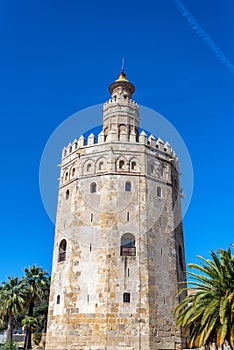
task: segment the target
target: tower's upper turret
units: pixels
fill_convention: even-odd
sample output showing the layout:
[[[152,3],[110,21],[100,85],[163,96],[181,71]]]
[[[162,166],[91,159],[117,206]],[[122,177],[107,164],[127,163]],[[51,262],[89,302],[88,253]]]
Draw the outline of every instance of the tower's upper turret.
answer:
[[[123,68],[122,69],[117,80],[110,84],[109,89],[110,93],[112,96],[112,98],[116,97],[121,97],[122,94],[124,99],[128,98],[131,99],[133,94],[135,90],[135,86],[126,79],[126,75]]]
[[[134,85],[126,79],[126,75],[123,68],[122,69],[117,80],[110,84],[109,89],[111,96],[110,100],[105,103],[103,107],[103,130],[105,137],[111,132],[112,136],[112,140],[120,140],[120,134],[126,135],[126,140],[130,139],[130,134],[138,136],[139,122],[139,108],[137,104],[132,100],[132,94],[134,93],[135,89]]]

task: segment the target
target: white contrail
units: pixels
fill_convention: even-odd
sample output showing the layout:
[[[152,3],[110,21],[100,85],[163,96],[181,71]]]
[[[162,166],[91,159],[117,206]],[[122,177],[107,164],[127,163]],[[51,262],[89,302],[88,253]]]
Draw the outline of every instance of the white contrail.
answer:
[[[192,29],[206,44],[212,51],[220,62],[226,66],[231,72],[233,75],[234,73],[234,65],[225,55],[221,50],[209,36],[201,27],[188,10],[186,9],[181,0],[175,0],[175,3],[177,8],[182,15],[184,17],[185,17]]]

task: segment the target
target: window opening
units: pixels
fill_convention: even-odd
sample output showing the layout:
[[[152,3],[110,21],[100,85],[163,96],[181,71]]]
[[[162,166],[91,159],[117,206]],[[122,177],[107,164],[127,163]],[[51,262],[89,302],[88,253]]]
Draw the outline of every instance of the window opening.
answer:
[[[86,167],[88,173],[91,169],[91,164],[89,164],[91,163],[87,164],[87,169]]]
[[[128,302],[129,304],[130,300],[130,293],[123,293],[123,302]]]
[[[130,192],[131,192],[131,182],[127,181],[125,184],[125,191]]]
[[[162,188],[161,187],[157,187],[157,196],[161,198],[162,196]]]
[[[132,234],[128,233],[126,234],[124,234],[121,239],[121,248],[120,255],[123,256],[136,256],[135,238]]]
[[[91,182],[90,189],[91,194],[92,193],[96,193],[97,191],[97,185],[94,181],[92,184]]]
[[[103,165],[105,164],[101,161],[99,164],[99,170],[103,170]]]
[[[134,170],[136,169],[136,162],[134,160],[131,164],[131,169]]]
[[[69,198],[69,188],[66,192],[66,200],[70,199]]]
[[[131,213],[127,212],[127,221],[131,220],[130,219],[130,214]]]
[[[59,304],[60,304],[60,295],[57,295],[57,298],[56,303]]]
[[[67,247],[67,243],[65,239],[63,239],[60,243],[59,248],[59,252],[58,261],[61,262],[66,260],[66,253]]]
[[[119,162],[119,169],[124,169],[124,162],[125,161],[121,160]]]

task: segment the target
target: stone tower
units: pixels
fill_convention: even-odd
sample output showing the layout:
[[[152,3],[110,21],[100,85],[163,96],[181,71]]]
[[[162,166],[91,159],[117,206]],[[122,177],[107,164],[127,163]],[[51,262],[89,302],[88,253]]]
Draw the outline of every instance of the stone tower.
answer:
[[[112,98],[103,105],[103,128],[96,138],[92,132],[85,141],[83,135],[63,150],[61,164],[61,169],[54,248],[46,346],[46,350],[137,350],[182,349],[185,343],[180,330],[176,328],[173,313],[179,299],[177,294],[181,281],[185,281],[185,265],[180,196],[178,159],[170,146],[139,128],[139,107],[132,99],[135,88],[126,78],[123,69],[117,80],[108,87]]]

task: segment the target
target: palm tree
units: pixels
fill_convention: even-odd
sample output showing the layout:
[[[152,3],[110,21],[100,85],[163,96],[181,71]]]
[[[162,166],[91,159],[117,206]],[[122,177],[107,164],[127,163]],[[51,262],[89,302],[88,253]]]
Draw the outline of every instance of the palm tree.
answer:
[[[25,330],[26,328],[26,335],[30,333],[31,334],[37,327],[37,319],[35,317],[27,316],[22,320],[22,325]],[[28,336],[26,336],[25,339],[25,343],[24,345],[25,349],[31,349],[31,338]]]
[[[48,293],[49,287],[49,279],[47,271],[46,271],[40,267],[39,267],[35,265],[32,266],[24,269],[25,274],[24,274],[23,278],[24,284],[25,282],[28,297],[27,302],[28,308],[28,312],[27,316],[29,317],[33,317],[34,315],[33,314],[35,303],[41,300],[43,300],[45,294]],[[24,348],[25,350],[31,348],[31,327],[26,327],[26,332]]]
[[[200,347],[203,345],[209,345],[215,342],[221,348],[226,340],[232,349],[234,349],[234,256],[232,256],[230,248],[229,250],[218,250],[217,253],[211,252],[212,260],[206,259],[200,256],[198,257],[201,261],[201,265],[193,264],[187,265],[192,269],[199,271],[197,272],[187,272],[191,279],[191,287],[185,288],[180,291],[181,294],[185,290],[189,292],[185,298],[178,306],[175,311],[177,325],[185,327],[185,333],[189,334],[189,347]]]
[[[8,282],[3,282],[0,288],[0,314],[2,318],[7,317],[8,321],[7,330],[7,341],[12,342],[12,334],[14,322],[15,319],[18,315],[23,309],[25,305],[25,292],[22,281],[23,280],[19,281],[18,277],[13,278],[8,276]]]

